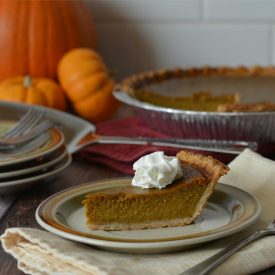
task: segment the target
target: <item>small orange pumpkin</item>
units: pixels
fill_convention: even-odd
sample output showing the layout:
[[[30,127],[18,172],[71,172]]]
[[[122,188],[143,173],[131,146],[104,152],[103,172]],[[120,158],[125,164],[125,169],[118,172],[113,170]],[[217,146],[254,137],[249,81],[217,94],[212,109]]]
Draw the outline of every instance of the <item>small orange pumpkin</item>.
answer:
[[[112,93],[116,82],[113,77],[111,77],[101,57],[96,51],[86,48],[77,48],[66,53],[61,59],[58,65],[58,77],[61,85],[68,97],[76,114],[92,122],[99,122],[108,119],[114,115],[120,105],[119,101],[115,99]]]
[[[0,100],[7,101],[22,102],[20,103],[35,104],[40,105],[57,109],[64,111],[66,110],[66,97],[64,92],[58,84],[54,81],[48,78],[33,78],[33,79],[29,76],[22,77],[21,75],[17,77],[11,78],[4,81],[0,84]]]

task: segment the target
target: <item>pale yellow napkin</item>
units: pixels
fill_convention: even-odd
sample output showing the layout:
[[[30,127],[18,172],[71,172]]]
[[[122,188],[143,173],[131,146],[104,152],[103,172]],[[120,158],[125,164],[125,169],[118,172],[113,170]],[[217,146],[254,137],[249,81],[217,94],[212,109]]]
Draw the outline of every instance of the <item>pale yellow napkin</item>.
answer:
[[[96,274],[129,275],[133,274],[154,275],[178,274],[216,253],[235,242],[252,234],[257,230],[265,228],[275,216],[275,162],[262,157],[248,149],[247,149],[229,165],[231,170],[227,175],[221,178],[220,182],[235,186],[247,191],[257,197],[262,206],[262,214],[259,220],[248,229],[233,235],[207,244],[192,250],[177,253],[153,255],[132,255],[101,251],[85,245],[60,238],[50,233],[28,228],[12,228],[7,230],[1,238],[4,249],[18,260],[18,268],[28,274],[43,275],[53,274],[57,275],[76,274]],[[275,236],[266,236],[249,244],[234,254],[217,268],[212,274],[251,274],[275,265]]]

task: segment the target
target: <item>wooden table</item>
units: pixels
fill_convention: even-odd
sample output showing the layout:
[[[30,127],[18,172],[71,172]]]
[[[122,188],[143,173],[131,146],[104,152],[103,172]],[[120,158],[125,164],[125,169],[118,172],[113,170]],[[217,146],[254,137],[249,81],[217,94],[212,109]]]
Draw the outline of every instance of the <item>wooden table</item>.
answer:
[[[35,212],[40,203],[50,196],[65,189],[85,183],[90,182],[107,179],[125,177],[129,176],[116,171],[115,171],[103,165],[95,163],[90,163],[86,161],[79,161],[73,160],[69,167],[55,176],[46,179],[39,182],[29,190],[27,190],[15,196],[4,197],[0,198],[5,200],[7,207],[9,204],[9,208],[0,210],[0,236],[4,233],[7,228],[14,227],[22,227],[35,228],[44,230],[36,221],[35,216]],[[0,275],[21,275],[25,274],[17,268],[17,261],[11,256],[3,250],[2,245],[0,248]],[[275,267],[274,267],[267,270],[257,273],[257,275],[268,275],[275,274]],[[122,113],[125,115],[131,113],[131,110],[127,110],[123,109]]]

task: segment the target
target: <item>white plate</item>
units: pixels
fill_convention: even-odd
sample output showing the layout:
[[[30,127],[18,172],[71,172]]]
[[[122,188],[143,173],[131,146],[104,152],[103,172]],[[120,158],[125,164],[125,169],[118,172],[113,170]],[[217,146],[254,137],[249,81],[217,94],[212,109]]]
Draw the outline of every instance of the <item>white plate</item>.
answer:
[[[93,124],[83,119],[65,112],[54,109],[36,105],[32,105],[20,103],[8,102],[4,101],[0,101],[0,116],[1,120],[13,121],[17,121],[31,108],[37,108],[45,111],[45,116],[61,126],[59,129],[65,137],[65,142],[67,146],[68,152],[71,154],[78,150],[79,146],[77,145],[81,139],[91,132],[95,132],[96,128]]]
[[[228,185],[218,184],[203,211],[201,216],[195,220],[194,224],[189,225],[182,227],[174,227],[158,229],[150,229],[126,231],[113,231],[91,230],[87,229],[86,224],[85,209],[82,202],[87,194],[94,192],[121,187],[131,182],[131,179],[124,178],[93,183],[89,183],[71,188],[58,193],[45,200],[37,209],[36,214],[36,218],[39,224],[47,230],[55,234],[68,239],[92,245],[101,249],[119,252],[130,253],[144,253],[148,254],[157,253],[167,253],[191,248],[216,239],[230,235],[244,229],[249,226],[257,220],[261,213],[261,206],[255,197],[240,189]]]
[[[41,159],[37,159],[18,164],[1,167],[0,168],[0,179],[4,179],[6,178],[19,176],[31,173],[38,171],[41,171],[56,164],[62,160],[67,154],[67,149],[65,144],[62,144],[61,147],[56,150],[49,156]]]
[[[26,176],[20,176],[20,178],[19,179],[11,178],[7,181],[0,181],[0,195],[6,195],[18,192],[31,186],[37,182],[39,180],[41,180],[54,175],[58,173],[63,170],[71,163],[72,159],[71,155],[68,152],[67,155],[60,162],[49,169],[43,172],[37,172],[25,175]]]
[[[58,130],[54,128],[52,128],[47,132],[51,135],[51,139],[39,147],[27,152],[20,155],[14,156],[5,155],[0,153],[0,167],[21,163],[35,159],[38,159],[43,157],[49,155],[59,148],[64,142],[64,137],[63,133]],[[4,123],[1,120],[0,124],[0,128],[2,127]]]

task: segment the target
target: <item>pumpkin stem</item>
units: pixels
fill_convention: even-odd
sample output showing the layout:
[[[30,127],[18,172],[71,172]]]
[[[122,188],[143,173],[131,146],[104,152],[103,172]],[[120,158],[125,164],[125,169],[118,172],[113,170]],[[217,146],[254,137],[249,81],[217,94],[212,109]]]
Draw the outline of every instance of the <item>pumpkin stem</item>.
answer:
[[[28,75],[24,77],[23,84],[25,87],[32,87],[32,81],[30,80],[32,80],[30,76]]]

